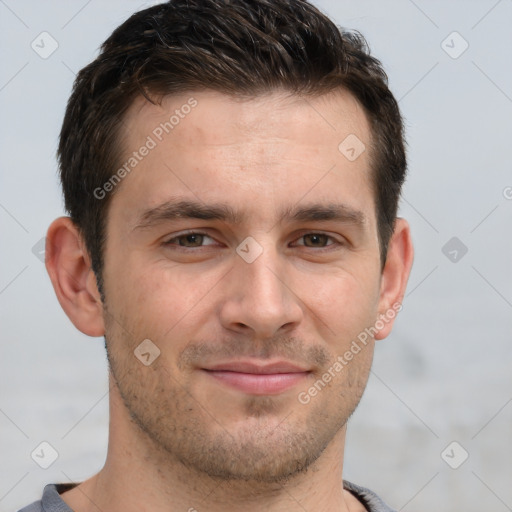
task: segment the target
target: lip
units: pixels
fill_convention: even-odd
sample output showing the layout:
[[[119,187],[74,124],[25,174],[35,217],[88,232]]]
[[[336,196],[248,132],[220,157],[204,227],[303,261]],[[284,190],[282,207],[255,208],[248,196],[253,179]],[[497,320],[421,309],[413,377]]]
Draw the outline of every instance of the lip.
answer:
[[[207,368],[201,368],[205,373],[220,383],[248,394],[259,395],[275,395],[283,392],[295,386],[310,374],[310,371],[287,361],[278,361],[271,363],[240,361],[232,361],[214,365]]]
[[[245,361],[231,361],[220,363],[205,368],[203,369],[214,371],[229,371],[242,373],[259,374],[301,373],[309,371],[307,369],[286,361],[281,360],[270,363],[251,361]]]

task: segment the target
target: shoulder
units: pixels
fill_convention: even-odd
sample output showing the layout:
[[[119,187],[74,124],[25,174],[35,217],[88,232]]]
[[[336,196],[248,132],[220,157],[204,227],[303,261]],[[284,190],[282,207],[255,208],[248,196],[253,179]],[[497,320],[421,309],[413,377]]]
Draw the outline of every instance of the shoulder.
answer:
[[[28,505],[17,511],[20,512],[43,512],[42,504],[41,500],[38,500],[29,505]]]
[[[41,499],[30,504],[19,510],[18,512],[73,512],[59,495],[67,490],[68,490],[77,485],[78,484],[49,484],[44,487],[43,494]]]
[[[378,495],[369,489],[352,483],[344,479],[343,487],[347,490],[354,494],[366,507],[369,512],[395,512],[394,509],[390,508]]]

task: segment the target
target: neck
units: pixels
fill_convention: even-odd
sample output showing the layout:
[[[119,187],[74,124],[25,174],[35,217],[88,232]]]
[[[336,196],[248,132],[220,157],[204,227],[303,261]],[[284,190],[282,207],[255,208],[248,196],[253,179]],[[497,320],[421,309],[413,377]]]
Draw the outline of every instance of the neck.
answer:
[[[250,481],[217,480],[186,467],[167,452],[158,447],[131,419],[115,385],[111,384],[110,399],[110,432],[107,458],[104,467],[98,474],[62,495],[63,500],[76,512],[95,512],[102,510],[113,512],[137,512],[144,508],[156,512],[193,511],[226,512],[243,510],[249,512],[265,510],[269,512],[296,511],[306,510],[310,512],[364,510],[356,499],[342,487],[342,475],[345,427],[340,430],[318,459],[305,471],[284,482],[276,483],[265,483]]]

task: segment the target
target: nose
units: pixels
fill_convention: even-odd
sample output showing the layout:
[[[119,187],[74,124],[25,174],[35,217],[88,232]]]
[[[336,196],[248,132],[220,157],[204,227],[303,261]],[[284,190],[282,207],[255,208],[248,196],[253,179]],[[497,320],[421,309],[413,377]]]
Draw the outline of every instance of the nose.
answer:
[[[234,266],[228,277],[220,313],[220,319],[224,328],[258,338],[264,339],[290,332],[299,325],[303,315],[302,303],[291,279],[291,269],[287,267],[287,263],[274,251],[265,247],[263,253],[250,264],[235,253]]]

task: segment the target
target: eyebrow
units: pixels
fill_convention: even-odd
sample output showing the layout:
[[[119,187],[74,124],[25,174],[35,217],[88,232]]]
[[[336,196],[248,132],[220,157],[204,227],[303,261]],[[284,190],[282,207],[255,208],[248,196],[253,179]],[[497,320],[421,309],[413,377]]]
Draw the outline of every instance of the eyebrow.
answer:
[[[157,206],[145,210],[140,216],[133,230],[150,228],[163,222],[186,218],[191,219],[218,220],[233,224],[240,224],[246,219],[246,215],[233,209],[230,205],[223,203],[206,204],[194,200],[176,199],[167,201]],[[335,221],[362,226],[368,221],[363,212],[342,203],[330,203],[326,204],[312,203],[313,204],[290,206],[282,210],[279,216],[280,222],[285,221],[289,222],[298,221]]]

